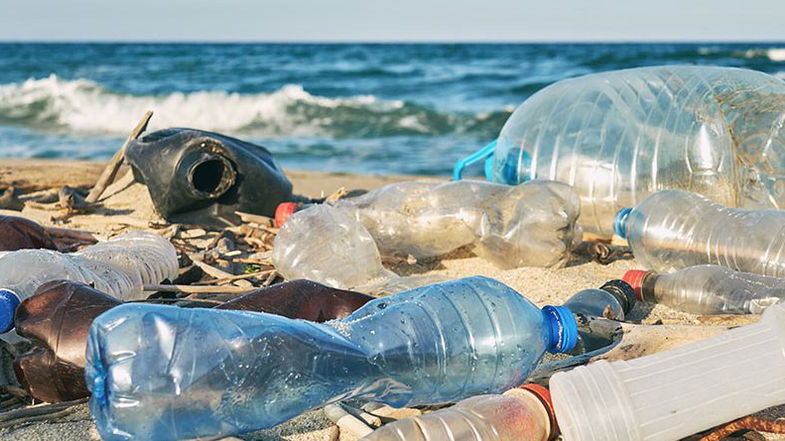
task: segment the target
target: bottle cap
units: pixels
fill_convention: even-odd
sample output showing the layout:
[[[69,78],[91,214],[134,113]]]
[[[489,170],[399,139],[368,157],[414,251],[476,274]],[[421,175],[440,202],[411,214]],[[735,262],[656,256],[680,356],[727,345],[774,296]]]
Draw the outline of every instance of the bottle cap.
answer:
[[[560,432],[550,392],[547,388],[535,383],[526,383],[518,388],[528,391],[538,399],[539,399],[545,408],[550,421],[550,433],[549,440],[552,440],[556,438]]]
[[[631,286],[634,292],[637,300],[643,301],[642,288],[645,277],[651,272],[650,271],[640,270],[629,270],[623,276],[622,280]]]
[[[610,293],[619,300],[622,305],[622,308],[625,314],[629,312],[633,307],[637,298],[637,294],[633,287],[625,280],[614,279],[607,282],[599,288]]]
[[[274,222],[276,227],[280,228],[296,210],[297,203],[293,202],[283,202],[278,205],[275,211],[275,217]]]
[[[0,333],[5,333],[11,331],[14,327],[14,315],[16,310],[21,302],[18,296],[12,291],[4,289],[0,289]]]
[[[542,311],[546,318],[546,325],[550,327],[551,341],[548,351],[554,353],[563,353],[571,350],[577,344],[578,334],[577,323],[570,309],[562,306],[553,306],[549,305],[542,308]]]
[[[627,235],[627,224],[628,218],[631,212],[632,212],[632,208],[624,208],[619,210],[615,216],[614,223],[614,231],[620,238],[626,239]]]

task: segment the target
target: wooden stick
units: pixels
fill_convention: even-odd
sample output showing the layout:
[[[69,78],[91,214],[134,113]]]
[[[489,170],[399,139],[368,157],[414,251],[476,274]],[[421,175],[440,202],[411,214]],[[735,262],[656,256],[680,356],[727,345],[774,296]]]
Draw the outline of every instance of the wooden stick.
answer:
[[[114,180],[120,167],[124,160],[125,152],[130,143],[137,139],[146,129],[149,122],[154,112],[147,111],[139,122],[129,135],[120,149],[114,155],[101,174],[98,180],[86,198],[86,202],[91,203],[97,202],[105,190]]]
[[[239,211],[235,211],[235,214],[239,216],[243,222],[247,222],[248,223],[252,222],[257,224],[271,227],[273,224],[273,219],[269,217],[265,216],[248,213],[243,212]]]
[[[43,227],[46,232],[50,235],[54,237],[65,238],[73,239],[81,241],[95,243],[99,240],[91,233],[84,231],[63,228],[53,227]]]
[[[268,274],[275,271],[274,269],[269,269],[260,271],[221,278],[216,279],[204,282],[197,282],[196,285],[204,285],[208,284],[217,285],[243,279],[251,278]]]
[[[194,293],[216,293],[239,294],[244,294],[255,290],[259,288],[250,288],[231,286],[203,286],[181,285],[144,285],[144,291],[151,292],[171,292]]]

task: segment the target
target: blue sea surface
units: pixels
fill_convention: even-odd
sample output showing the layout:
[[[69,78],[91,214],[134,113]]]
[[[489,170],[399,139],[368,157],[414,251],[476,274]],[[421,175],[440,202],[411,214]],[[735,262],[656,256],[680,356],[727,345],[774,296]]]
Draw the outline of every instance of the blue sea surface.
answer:
[[[603,44],[266,44],[0,43],[0,162],[5,157],[80,158],[104,159],[111,156],[144,112],[151,108],[155,113],[149,129],[182,126],[216,131],[266,145],[285,167],[349,172],[448,175],[455,161],[494,139],[514,108],[538,90],[561,79],[607,70],[662,64],[696,64],[747,67],[785,78],[785,43]]]

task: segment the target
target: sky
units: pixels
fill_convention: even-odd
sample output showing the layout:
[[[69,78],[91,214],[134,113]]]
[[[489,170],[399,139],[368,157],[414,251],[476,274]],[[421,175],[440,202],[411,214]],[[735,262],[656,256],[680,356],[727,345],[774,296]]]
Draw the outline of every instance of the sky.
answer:
[[[91,41],[347,41],[387,42],[424,41],[714,41],[785,41],[785,0],[567,0],[298,0],[0,0],[0,40]]]

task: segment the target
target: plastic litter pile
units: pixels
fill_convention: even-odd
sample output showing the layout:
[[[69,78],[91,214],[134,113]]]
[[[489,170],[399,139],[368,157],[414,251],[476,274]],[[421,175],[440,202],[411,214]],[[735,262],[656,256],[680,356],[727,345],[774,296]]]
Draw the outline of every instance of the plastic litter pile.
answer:
[[[13,363],[0,366],[0,420],[2,424],[4,395],[18,408],[41,402],[65,406],[86,400],[100,436],[107,441],[220,439],[276,426],[311,410],[322,409],[346,438],[375,441],[655,441],[690,439],[720,440],[739,429],[785,432],[785,424],[748,415],[785,403],[785,255],[785,150],[785,82],[760,73],[731,68],[663,66],[597,74],[559,82],[535,94],[515,111],[493,144],[455,165],[457,178],[472,162],[485,161],[488,182],[470,180],[397,182],[357,195],[310,199],[292,194],[292,185],[266,148],[218,134],[189,129],[169,129],[131,138],[119,157],[146,188],[157,211],[168,222],[156,231],[127,231],[99,240],[87,233],[44,226],[20,216],[0,216],[0,338]],[[544,267],[555,275],[594,249],[632,254],[639,269],[619,273],[600,286],[585,286],[559,305],[538,305],[503,282],[471,273],[458,278],[398,272],[395,262],[433,262],[453,253],[471,253],[498,268]],[[688,326],[646,325],[629,323],[632,312],[654,304],[701,316],[753,316],[745,326]],[[417,408],[417,417],[395,419],[381,415],[387,408]],[[191,238],[211,236],[199,246]]]

